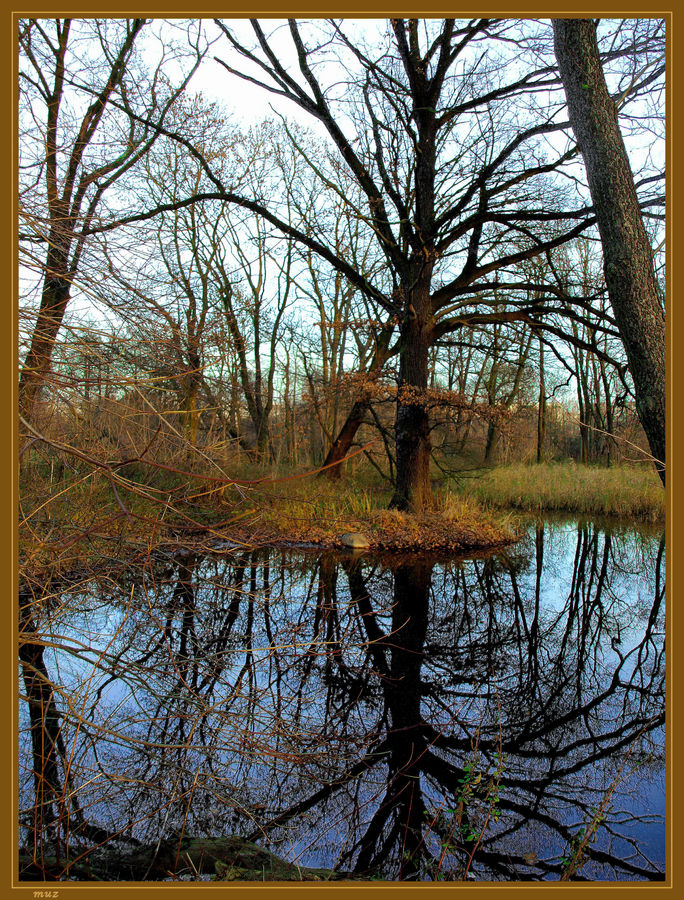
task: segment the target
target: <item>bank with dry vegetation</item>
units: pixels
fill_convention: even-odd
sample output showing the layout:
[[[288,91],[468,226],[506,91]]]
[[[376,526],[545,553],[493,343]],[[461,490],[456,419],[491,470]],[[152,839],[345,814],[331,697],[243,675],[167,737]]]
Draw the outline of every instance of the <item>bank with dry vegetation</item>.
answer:
[[[19,556],[22,573],[31,578],[116,566],[118,561],[147,555],[159,547],[297,547],[343,548],[345,533],[363,533],[370,551],[459,553],[497,548],[516,540],[515,512],[566,513],[592,517],[611,516],[634,522],[664,523],[666,496],[656,475],[643,466],[594,467],[565,462],[534,465],[512,465],[466,473],[435,482],[435,508],[419,515],[387,509],[392,489],[370,469],[358,469],[352,477],[333,484],[313,474],[283,470],[267,475],[248,466],[234,473],[235,483],[226,483],[196,473],[194,477],[142,466],[130,466],[114,472],[75,467],[56,480],[54,471],[32,466],[24,485],[19,534]]]
[[[116,471],[89,469],[82,474],[75,468],[56,480],[53,471],[34,466],[27,474],[20,512],[19,545],[20,570],[24,578],[42,583],[75,573],[115,567],[122,561],[145,558],[159,548],[279,547],[313,546],[323,549],[343,549],[345,533],[363,533],[370,551],[459,553],[497,548],[516,540],[507,514],[489,511],[477,500],[448,491],[439,491],[435,508],[419,515],[387,509],[392,489],[371,474],[333,484],[312,474],[283,471],[267,477],[246,467],[228,483],[199,474],[191,478],[178,473],[132,465]]]
[[[254,493],[260,502],[253,512],[254,518],[246,520],[241,532],[253,543],[275,545],[310,544],[331,548],[344,547],[343,534],[361,532],[367,539],[370,550],[395,551],[439,551],[460,552],[498,547],[516,539],[508,517],[499,512],[489,512],[477,500],[447,492],[442,494],[433,510],[419,514],[387,509],[391,489],[378,486],[361,486],[357,484],[331,485],[319,482],[282,482],[262,486]]]

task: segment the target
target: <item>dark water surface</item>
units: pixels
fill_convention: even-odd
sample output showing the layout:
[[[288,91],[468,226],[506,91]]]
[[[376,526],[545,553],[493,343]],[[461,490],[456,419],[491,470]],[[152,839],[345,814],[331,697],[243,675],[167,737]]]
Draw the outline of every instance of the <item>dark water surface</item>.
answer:
[[[393,558],[248,551],[169,557],[132,574],[129,581],[101,579],[34,607],[32,625],[43,640],[42,664],[57,692],[39,707],[59,722],[58,735],[37,714],[38,681],[21,681],[34,703],[21,703],[20,838],[29,851],[60,845],[62,854],[129,845],[111,835],[137,839],[144,847],[181,834],[205,836],[240,834],[301,865],[332,867],[378,879],[558,880],[577,850],[580,878],[612,880],[662,879],[665,859],[664,691],[665,542],[660,535],[574,523],[531,525],[525,539],[500,554],[465,559]],[[44,746],[53,735],[52,764],[45,764]]]

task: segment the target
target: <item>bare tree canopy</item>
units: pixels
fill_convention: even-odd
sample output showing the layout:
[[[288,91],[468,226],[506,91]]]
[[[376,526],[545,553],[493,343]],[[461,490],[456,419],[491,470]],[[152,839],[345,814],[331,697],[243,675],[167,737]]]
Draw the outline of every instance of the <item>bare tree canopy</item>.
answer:
[[[291,101],[320,122],[365,196],[364,216],[379,245],[392,279],[391,294],[375,289],[319,239],[305,241],[399,321],[399,366],[396,428],[397,486],[393,506],[419,509],[429,504],[430,423],[421,394],[427,388],[428,352],[438,338],[467,325],[502,319],[543,323],[544,304],[520,301],[504,311],[490,311],[497,280],[522,261],[547,253],[593,226],[592,208],[567,198],[551,178],[575,157],[576,147],[558,151],[548,138],[566,129],[555,94],[561,85],[552,59],[541,65],[537,54],[528,52],[538,37],[522,24],[505,20],[433,21],[393,19],[380,45],[368,48],[333,21],[319,27],[327,39],[292,19],[288,24],[295,63],[286,67],[259,21],[251,21],[257,45],[251,49],[240,43],[225,23],[218,23],[232,46],[253,66],[254,76],[221,60],[227,70]],[[330,46],[348,58],[343,92],[316,74]],[[536,95],[545,98],[542,106],[528,103]],[[232,202],[249,203],[231,195]]]

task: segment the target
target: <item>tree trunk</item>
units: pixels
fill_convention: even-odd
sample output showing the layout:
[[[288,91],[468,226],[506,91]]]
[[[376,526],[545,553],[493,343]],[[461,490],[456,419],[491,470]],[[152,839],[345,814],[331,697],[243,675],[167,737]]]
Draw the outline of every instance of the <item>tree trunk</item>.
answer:
[[[483,464],[488,465],[493,461],[495,452],[498,445],[499,430],[494,422],[490,421],[488,424],[487,434],[485,450],[483,460]]]
[[[264,460],[270,455],[273,456],[273,450],[270,444],[270,431],[268,417],[263,416],[259,422],[257,430],[256,447],[257,454],[259,459]]]
[[[370,399],[362,399],[356,401],[353,405],[342,428],[333,443],[323,463],[324,468],[320,474],[325,476],[330,480],[340,480],[342,472],[341,461],[347,456],[359,428],[362,424],[370,403]]]
[[[580,454],[581,462],[586,466],[589,461],[589,431],[586,424],[589,420],[589,413],[584,402],[583,380],[584,374],[581,367],[581,361],[578,354],[576,355],[577,363],[577,393],[579,416],[579,427],[581,447]]]
[[[613,401],[606,371],[606,365],[603,360],[599,360],[600,374],[604,390],[605,404],[605,429],[607,433],[605,446],[606,460],[607,467],[611,466],[613,461],[614,449],[616,447],[614,434],[615,430],[614,422]]]
[[[390,508],[418,512],[430,506],[432,497],[429,475],[431,452],[429,413],[425,398],[428,376],[429,351],[432,340],[431,330],[429,326],[431,314],[428,280],[412,292],[407,315],[402,326],[397,404],[395,429],[397,474],[395,492],[390,503]]]
[[[544,347],[540,337],[539,344],[539,386],[538,409],[537,432],[537,445],[536,460],[538,464],[543,463],[545,438],[546,430],[546,395],[545,382],[544,359]]]
[[[55,258],[55,254],[49,252],[46,264],[48,274],[45,278],[40,307],[29,350],[22,367],[19,384],[18,405],[19,412],[27,421],[31,420],[36,400],[50,370],[53,349],[57,335],[61,326],[70,297],[71,280],[66,271],[66,263]]]
[[[38,394],[50,371],[52,354],[70,297],[70,290],[77,272],[85,236],[76,229],[90,224],[104,190],[130,168],[132,147],[123,153],[117,147],[116,158],[94,160],[88,156],[93,144],[102,146],[100,126],[103,113],[124,78],[134,43],[145,23],[145,19],[129,20],[125,40],[107,61],[111,66],[105,83],[98,87],[93,83],[92,102],[87,106],[79,127],[77,119],[63,132],[63,112],[68,103],[71,110],[64,116],[72,116],[79,105],[65,100],[65,83],[70,84],[67,65],[71,19],[58,23],[58,46],[45,39],[53,57],[39,75],[47,113],[44,128],[45,154],[40,170],[44,175],[50,227],[45,260],[41,300],[29,351],[22,367],[18,395],[18,411],[27,421],[31,420]],[[85,214],[81,210],[88,186],[96,175],[95,184],[106,174],[107,178],[100,185]],[[93,73],[86,70],[83,76],[86,82]]]
[[[632,174],[618,123],[617,108],[608,92],[600,60],[594,23],[587,19],[558,19],[553,22],[555,51],[566,94],[570,121],[583,156],[603,247],[605,278],[616,321],[624,344],[630,370],[634,382],[637,410],[664,485],[665,480],[666,436],[665,430],[666,388],[665,354],[666,350],[665,316],[658,293],[652,258],[652,250],[642,219]]]
[[[369,396],[355,401],[337,437],[333,442],[323,463],[324,470],[319,474],[331,480],[339,480],[342,473],[342,465],[332,465],[336,463],[340,463],[349,452],[357,432],[363,421],[371,402]],[[383,326],[378,337],[377,347],[371,364],[368,369],[369,376],[374,377],[380,372],[390,356],[389,346],[394,326],[386,322]]]
[[[191,351],[189,355],[189,370],[184,377],[183,410],[183,423],[184,433],[188,444],[186,455],[189,460],[193,457],[198,442],[199,422],[198,397],[202,379],[201,374],[201,361],[199,355]]]

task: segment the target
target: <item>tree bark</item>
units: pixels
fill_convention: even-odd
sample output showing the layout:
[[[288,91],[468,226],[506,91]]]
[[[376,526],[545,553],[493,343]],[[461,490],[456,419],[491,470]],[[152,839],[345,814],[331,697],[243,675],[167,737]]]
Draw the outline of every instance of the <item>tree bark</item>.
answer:
[[[371,400],[365,398],[355,401],[337,437],[334,441],[323,463],[324,467],[320,474],[331,480],[340,480],[342,472],[342,461],[347,455],[351,447],[358,429],[362,425]]]
[[[658,291],[652,257],[652,250],[642,219],[633,177],[618,122],[617,106],[609,95],[600,59],[594,22],[587,19],[558,19],[553,22],[555,52],[567,99],[569,118],[583,157],[602,242],[606,284],[634,383],[637,409],[661,478],[665,482],[666,437],[665,424],[666,398],[666,341],[665,318]]]
[[[202,365],[198,349],[190,348],[188,354],[189,371],[185,372],[182,402],[184,431],[188,444],[186,455],[187,459],[191,460],[198,442],[199,426],[200,415],[197,403],[202,379]]]
[[[499,432],[499,427],[491,420],[488,424],[486,441],[483,462],[484,465],[488,465],[492,463],[494,458],[495,452],[498,446]]]
[[[599,359],[598,363],[600,371],[600,376],[604,391],[605,405],[605,422],[606,440],[605,444],[606,466],[611,467],[614,454],[614,450],[616,446],[614,432],[614,413],[613,400],[606,370],[605,360]]]
[[[431,272],[426,272],[422,286],[418,284],[410,295],[407,315],[402,325],[396,420],[395,425],[396,457],[397,474],[395,491],[389,506],[400,510],[422,511],[431,505],[432,495],[429,474],[431,450],[429,412],[425,397],[427,388],[429,353],[433,338],[431,326],[432,314],[429,286]]]
[[[50,269],[50,258],[45,267],[51,274],[46,276],[37,321],[33,333],[29,350],[21,370],[18,392],[18,406],[20,414],[29,422],[32,418],[34,407],[40,390],[50,372],[53,348],[64,318],[70,297],[71,280],[66,269],[66,265],[60,266],[61,271],[56,272]]]
[[[539,384],[538,407],[537,430],[537,445],[536,458],[537,464],[542,464],[544,456],[544,449],[546,430],[546,392],[544,362],[544,346],[540,337],[539,340]]]

